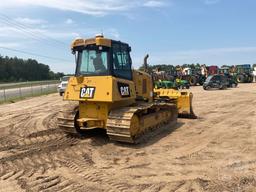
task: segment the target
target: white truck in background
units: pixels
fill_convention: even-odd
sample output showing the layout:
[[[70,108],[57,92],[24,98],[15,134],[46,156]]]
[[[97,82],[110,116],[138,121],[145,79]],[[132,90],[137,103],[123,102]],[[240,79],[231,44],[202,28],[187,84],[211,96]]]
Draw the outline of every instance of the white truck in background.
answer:
[[[64,96],[62,95],[64,94],[69,80],[70,76],[62,76],[64,77],[60,78],[61,83],[58,85],[57,89],[59,93],[60,96]]]

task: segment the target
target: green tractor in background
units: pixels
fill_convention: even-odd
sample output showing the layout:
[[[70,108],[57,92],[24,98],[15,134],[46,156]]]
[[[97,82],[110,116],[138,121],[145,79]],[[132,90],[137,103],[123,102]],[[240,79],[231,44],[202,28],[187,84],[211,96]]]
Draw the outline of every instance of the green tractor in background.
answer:
[[[190,84],[187,80],[183,80],[178,78],[176,78],[176,86],[180,89],[189,89],[190,88]]]
[[[173,89],[188,89],[190,88],[190,84],[189,81],[185,80],[182,79],[177,77],[176,71],[174,67],[168,69],[168,72],[166,69],[165,71],[160,69],[160,67],[156,67],[156,68],[152,70],[152,72],[154,83],[155,88],[160,89],[158,88]],[[165,65],[162,65],[163,67],[164,69]]]
[[[167,89],[178,89],[176,85],[173,81],[163,80],[158,80],[160,81],[155,81],[154,84],[155,88],[158,89],[162,88]]]
[[[253,74],[252,69],[250,64],[245,64],[241,65],[236,65],[235,69],[234,74],[238,83],[252,83],[253,81]]]
[[[179,79],[174,80],[176,81],[164,80],[159,80],[154,82],[155,88],[160,89],[158,88],[173,89],[186,89],[184,88],[189,89],[190,87],[190,85],[188,81]]]
[[[206,72],[207,70],[205,65],[195,65],[191,64],[193,65],[176,66],[177,76],[180,79],[187,81],[191,86],[195,86],[199,84],[199,85],[203,85],[203,84],[206,79]]]

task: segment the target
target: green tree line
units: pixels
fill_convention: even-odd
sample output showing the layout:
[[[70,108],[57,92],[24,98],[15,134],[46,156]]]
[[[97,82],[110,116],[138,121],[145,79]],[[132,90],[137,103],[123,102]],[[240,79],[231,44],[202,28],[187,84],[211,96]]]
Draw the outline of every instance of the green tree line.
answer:
[[[6,56],[5,57],[1,56],[0,57],[0,82],[11,82],[26,81],[30,81],[51,80],[58,79],[65,74],[61,73],[55,73],[50,70],[49,66],[44,64],[40,63],[33,59],[29,59],[25,60],[20,58],[14,57],[14,58]]]

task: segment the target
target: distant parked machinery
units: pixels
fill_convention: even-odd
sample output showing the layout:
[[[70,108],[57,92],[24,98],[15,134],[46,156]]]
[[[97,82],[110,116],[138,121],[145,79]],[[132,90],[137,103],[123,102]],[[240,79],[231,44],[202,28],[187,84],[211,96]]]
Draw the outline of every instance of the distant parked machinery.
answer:
[[[253,82],[253,73],[251,67],[251,65],[249,64],[244,64],[242,65],[236,65],[235,70],[235,75],[238,83],[249,83]]]
[[[228,83],[228,87],[233,87],[231,88],[237,87],[238,83],[235,75],[234,74],[234,66],[221,66],[223,67],[219,68],[219,74],[225,75],[227,77]]]
[[[165,80],[157,80],[159,81],[155,81],[154,84],[154,88],[157,89],[161,88],[170,89],[177,89],[177,87],[175,83],[176,82]]]
[[[190,83],[188,81],[177,78],[176,79],[176,84],[179,89],[186,89],[184,88],[189,89],[190,87]]]
[[[204,65],[200,66],[202,67],[197,67],[193,68],[189,67],[181,68],[183,67],[178,67],[176,68],[178,76],[180,79],[185,80],[189,82],[191,86],[194,86],[198,84],[202,86],[206,78],[207,72],[206,66]]]
[[[156,81],[160,79],[160,80],[173,81],[176,79],[171,75],[165,71],[161,70],[158,66],[157,68],[152,70],[152,72],[153,80]]]
[[[206,67],[207,71],[207,76],[211,75],[218,74],[219,70],[218,66],[212,65],[213,66],[208,66]]]
[[[168,71],[164,71],[167,73],[169,80],[174,81],[175,81],[175,80],[177,77],[177,72],[175,67],[171,65],[172,66],[170,66]]]
[[[253,73],[253,70],[250,64],[246,64],[234,66],[223,65],[220,69],[217,65],[206,66],[204,63],[203,65],[197,64],[188,64],[178,65],[176,66],[164,64],[160,64],[160,65],[151,66],[151,72],[154,72],[157,77],[161,77],[161,79],[167,80],[175,82],[175,80],[183,80],[182,84],[186,84],[186,82],[188,82],[190,86],[200,85],[204,85],[203,84],[208,76],[218,74],[224,74],[230,81],[232,86],[234,86],[234,84],[241,83],[248,83],[253,82],[254,77],[256,82],[256,64],[253,65],[254,71]],[[161,71],[159,70],[161,67]]]
[[[229,66],[222,66],[222,67],[218,69],[220,70],[218,70],[220,74],[231,74],[231,67]]]
[[[193,119],[197,118],[193,111],[192,104],[193,94],[190,92],[182,90],[178,90],[178,89],[189,88],[189,84],[186,80],[182,80],[178,78],[177,79],[176,71],[177,70],[173,71],[174,67],[169,71],[162,71],[160,68],[162,67],[157,67],[150,72],[154,81],[154,95],[156,100],[161,101],[171,102],[175,101],[178,111],[178,117],[188,118],[192,118]],[[149,55],[147,54],[144,58],[144,62],[143,67],[145,72],[149,72],[149,66],[147,62]]]
[[[189,89],[190,87],[190,85],[188,81],[184,80],[181,79],[177,77],[177,76],[173,70],[169,71],[164,71],[159,68],[161,67],[157,67],[157,68],[152,70],[152,73],[153,79],[155,83],[155,87],[161,87],[177,89]]]

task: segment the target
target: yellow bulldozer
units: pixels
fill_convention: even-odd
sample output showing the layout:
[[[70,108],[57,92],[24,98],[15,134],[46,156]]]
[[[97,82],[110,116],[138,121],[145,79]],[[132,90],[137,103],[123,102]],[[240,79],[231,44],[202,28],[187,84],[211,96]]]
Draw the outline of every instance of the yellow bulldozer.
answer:
[[[68,133],[76,133],[80,134],[89,129],[99,128],[106,129],[107,134],[111,140],[131,143],[135,143],[139,141],[141,135],[153,129],[160,128],[163,126],[172,126],[176,124],[178,114],[177,103],[172,100],[161,99],[161,94],[154,94],[154,85],[152,79],[152,75],[143,71],[133,70],[130,54],[131,49],[129,45],[125,43],[105,38],[101,34],[94,38],[86,39],[76,39],[72,42],[71,49],[76,58],[76,67],[75,76],[70,77],[64,96],[64,100],[73,101],[77,101],[77,105],[61,111],[58,120],[58,124],[59,128]]]

